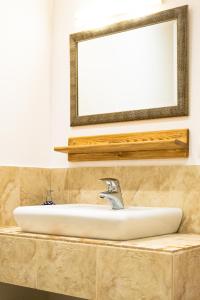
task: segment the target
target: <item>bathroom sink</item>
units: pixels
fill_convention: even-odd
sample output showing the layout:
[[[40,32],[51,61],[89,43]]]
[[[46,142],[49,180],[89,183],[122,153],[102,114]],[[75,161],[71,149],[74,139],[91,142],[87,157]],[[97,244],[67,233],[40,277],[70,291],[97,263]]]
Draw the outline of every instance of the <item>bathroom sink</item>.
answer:
[[[28,232],[49,234],[79,237],[116,240],[128,240],[166,234],[177,232],[182,218],[182,210],[178,208],[137,207],[130,207],[118,210],[113,210],[110,206],[82,204],[64,204],[60,205],[25,206],[17,207],[14,211],[14,217],[18,225],[24,232]]]

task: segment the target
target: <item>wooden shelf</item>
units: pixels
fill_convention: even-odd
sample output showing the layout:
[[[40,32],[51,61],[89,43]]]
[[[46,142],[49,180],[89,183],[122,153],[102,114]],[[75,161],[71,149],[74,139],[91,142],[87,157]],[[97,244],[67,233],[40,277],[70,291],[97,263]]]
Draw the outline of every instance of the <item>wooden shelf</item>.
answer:
[[[68,146],[60,147],[55,147],[53,150],[64,153],[68,153],[68,161],[85,161],[108,160],[121,160],[138,159],[161,158],[184,157],[188,157],[189,151],[189,129],[181,129],[179,130],[157,131],[151,132],[133,133],[125,134],[105,135],[97,136],[75,137],[68,139]]]

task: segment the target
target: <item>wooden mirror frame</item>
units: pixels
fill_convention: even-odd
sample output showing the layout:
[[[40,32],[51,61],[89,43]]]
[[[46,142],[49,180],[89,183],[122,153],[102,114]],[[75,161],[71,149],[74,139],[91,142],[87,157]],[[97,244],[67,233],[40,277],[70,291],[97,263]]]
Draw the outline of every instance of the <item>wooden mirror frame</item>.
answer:
[[[188,116],[188,81],[187,46],[187,16],[188,6],[186,5],[168,10],[133,20],[124,21],[107,26],[97,30],[85,31],[73,34],[70,35],[70,108],[71,118],[70,122],[71,126],[77,126],[94,124],[107,123],[130,121],[160,118],[183,116]],[[120,112],[100,114],[81,116],[78,115],[78,43],[85,40],[92,39],[128,30],[156,24],[163,22],[171,21],[172,20],[177,20],[177,99],[177,105],[165,107],[146,109],[135,110]]]

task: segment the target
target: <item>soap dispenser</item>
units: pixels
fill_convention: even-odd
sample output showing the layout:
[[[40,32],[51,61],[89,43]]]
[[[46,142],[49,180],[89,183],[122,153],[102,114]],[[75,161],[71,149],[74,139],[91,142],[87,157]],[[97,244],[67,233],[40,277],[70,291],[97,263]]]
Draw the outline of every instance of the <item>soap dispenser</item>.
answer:
[[[52,194],[53,190],[49,189],[51,190],[47,190],[46,199],[46,201],[41,204],[43,205],[55,205],[54,201],[52,199]]]

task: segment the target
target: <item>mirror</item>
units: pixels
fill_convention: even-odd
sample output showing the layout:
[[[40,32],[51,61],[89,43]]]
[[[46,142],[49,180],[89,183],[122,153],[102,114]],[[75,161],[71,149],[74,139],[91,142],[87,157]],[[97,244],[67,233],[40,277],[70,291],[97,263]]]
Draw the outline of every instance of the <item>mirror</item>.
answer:
[[[70,36],[71,100],[71,125],[73,126],[144,119],[168,117],[188,115],[187,93],[187,6],[177,8],[165,11],[149,16],[140,19],[121,22],[96,30],[77,33]]]

